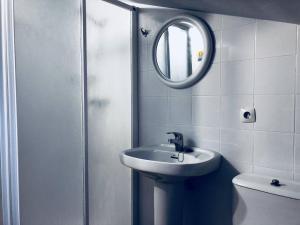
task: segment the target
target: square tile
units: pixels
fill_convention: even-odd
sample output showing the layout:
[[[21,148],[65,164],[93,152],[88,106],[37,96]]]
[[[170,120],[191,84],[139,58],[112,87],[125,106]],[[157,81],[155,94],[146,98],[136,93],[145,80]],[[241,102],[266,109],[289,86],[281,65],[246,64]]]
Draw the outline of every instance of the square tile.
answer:
[[[222,31],[222,42],[221,57],[222,61],[242,60],[249,59],[253,59],[254,57],[255,34],[255,24],[249,24],[247,25],[227,30]]]
[[[193,125],[207,126],[214,127],[218,127],[220,119],[219,120],[220,114],[220,99],[219,97],[207,96],[193,96],[192,99],[192,119]]]
[[[297,62],[297,68],[296,72],[297,70],[296,83],[296,93],[299,94],[300,94],[300,53],[298,53],[296,57],[297,59],[296,58]],[[300,34],[299,35],[300,37]]]
[[[176,89],[168,87],[167,86],[168,90],[168,95],[171,96],[191,96],[192,94],[192,88],[178,89]]]
[[[294,174],[294,180],[298,182],[300,182],[300,174]]]
[[[221,124],[222,128],[226,128],[245,129],[253,129],[253,124],[251,123],[242,123],[240,120],[240,109],[245,108],[252,108],[253,106],[253,96],[249,95],[237,95],[233,96],[222,96],[221,103]]]
[[[221,129],[221,148],[220,150],[223,156],[229,161],[236,161],[242,163],[248,164],[252,164],[253,148],[253,135],[252,131],[248,131],[232,129]]]
[[[191,141],[191,146],[195,146],[200,148],[207,149],[215,151],[219,151],[220,147],[220,130],[219,128],[209,127],[205,127],[195,126],[192,128]]]
[[[169,119],[168,104],[168,98],[166,97],[141,97],[140,100],[140,108],[139,121],[145,123],[149,123],[149,124],[162,126],[163,125],[167,125]]]
[[[296,99],[295,112],[295,132],[299,134],[300,134],[300,95],[296,95]]]
[[[169,98],[170,104],[170,114],[169,123],[172,124],[178,124],[191,125],[192,117],[192,97],[190,96],[179,96],[175,97],[171,97]]]
[[[157,126],[149,124],[141,124],[139,128],[139,146],[146,146],[163,144],[163,143],[167,144],[168,142],[168,135],[165,133],[168,132],[168,128],[165,126]]]
[[[148,42],[147,50],[148,48],[147,52],[148,56],[147,55],[147,59],[146,63],[148,64],[145,65],[148,70],[156,71],[154,64],[152,55],[153,53],[152,54],[153,50],[153,46],[154,42],[153,43],[150,39]]]
[[[300,26],[298,23],[297,28],[297,35],[298,33],[297,38],[298,36],[297,41],[297,45],[298,49],[297,47],[297,52],[300,52],[300,34],[299,36],[300,32]]]
[[[241,17],[231,16],[223,15],[222,18],[222,29],[229,29],[238,27],[247,25],[256,22],[256,19],[251,18]]]
[[[291,55],[295,54],[296,50],[296,42],[297,32],[296,28],[297,28],[295,24],[284,23],[280,22],[262,20],[258,20],[257,24],[256,43],[256,57],[259,58],[275,56],[286,55]]]
[[[291,134],[272,132],[258,132],[258,131],[254,133],[254,165],[259,167],[263,167],[276,170],[283,171],[293,172],[293,158],[294,154],[293,145],[293,135]]]
[[[300,134],[295,134],[295,138],[294,136],[295,140],[295,173],[299,174],[300,176]]]
[[[253,169],[253,165],[251,164],[243,163],[238,161],[232,160],[229,162],[232,167],[238,172],[236,173],[252,173]]]
[[[294,132],[294,95],[255,95],[254,99],[254,103],[256,111],[256,122],[253,127],[257,130],[269,131],[292,132]]]
[[[158,32],[162,25],[164,23],[168,20],[177,15],[180,13],[178,10],[165,9],[161,8],[148,8],[146,9],[139,9],[139,26],[147,29],[151,31],[148,36],[149,40],[153,41],[155,38],[156,33]]]
[[[192,94],[195,95],[219,95],[220,91],[220,64],[212,64],[211,68],[209,70],[205,76],[197,83],[193,86],[192,87]]]
[[[213,63],[217,63],[221,61],[221,31],[214,31],[213,34],[214,34],[215,42],[215,54]]]
[[[219,30],[221,29],[222,21],[222,16],[218,14],[205,13],[201,12],[193,11],[188,11],[188,13],[190,13],[194,14],[194,15],[199,17],[206,21],[207,23],[213,31]]]
[[[144,37],[140,37],[139,40],[139,46],[138,55],[139,53],[138,62],[138,71],[147,71],[149,68],[148,64],[149,62],[148,43],[148,41]]]
[[[244,60],[246,61],[241,61],[223,62],[222,65],[221,69],[222,73],[221,78],[221,84],[222,94],[226,95],[243,94],[253,94],[254,74],[254,60]]]
[[[296,61],[295,56],[279,56],[281,57],[276,57],[260,59],[256,59],[255,83],[255,94],[294,94],[296,66]]]
[[[171,125],[168,127],[170,131],[176,131],[182,133],[184,137],[184,144],[188,146],[192,146],[206,149],[210,149],[215,151],[219,151],[219,128],[209,127],[191,126]]]
[[[284,179],[293,180],[293,172],[291,171],[278,170],[269,168],[262,167],[258,166],[254,166],[253,169],[253,173],[264,176],[268,176],[272,179]]]
[[[156,71],[140,71],[139,74],[139,92],[140,96],[167,96],[168,94],[168,89],[166,85],[161,82],[157,76]]]

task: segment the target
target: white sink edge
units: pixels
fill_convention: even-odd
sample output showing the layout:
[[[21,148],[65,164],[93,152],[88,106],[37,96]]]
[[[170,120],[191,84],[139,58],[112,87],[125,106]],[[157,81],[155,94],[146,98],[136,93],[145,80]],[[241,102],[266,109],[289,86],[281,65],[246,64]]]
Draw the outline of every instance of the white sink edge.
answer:
[[[188,163],[184,164],[179,162],[178,163],[172,162],[162,162],[154,160],[144,159],[139,158],[131,156],[125,154],[126,152],[144,150],[154,151],[150,148],[155,148],[160,146],[150,146],[148,147],[140,147],[132,149],[128,149],[120,153],[120,160],[122,164],[129,168],[143,172],[147,172],[148,173],[165,175],[186,177],[201,176],[208,174],[218,169],[221,159],[221,155],[217,152],[212,150],[208,150],[195,147],[190,148],[195,151],[190,153],[184,153],[194,156],[198,153],[204,152],[210,154],[211,158],[208,160],[200,162],[198,161],[194,163]],[[175,154],[178,153],[174,151],[174,155]],[[172,153],[173,151],[168,151]]]

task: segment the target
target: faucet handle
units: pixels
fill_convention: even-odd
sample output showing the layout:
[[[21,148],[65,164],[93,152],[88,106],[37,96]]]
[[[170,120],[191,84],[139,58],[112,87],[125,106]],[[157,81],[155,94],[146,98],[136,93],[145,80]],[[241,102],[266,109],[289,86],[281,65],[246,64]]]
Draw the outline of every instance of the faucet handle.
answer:
[[[183,134],[182,134],[178,132],[167,132],[167,134],[172,134],[176,137],[174,139],[170,139],[167,141],[171,144],[175,144],[175,150],[178,152],[182,152],[184,150],[183,141]]]
[[[183,139],[183,134],[178,132],[168,132],[165,134],[173,134],[175,137],[175,139]]]

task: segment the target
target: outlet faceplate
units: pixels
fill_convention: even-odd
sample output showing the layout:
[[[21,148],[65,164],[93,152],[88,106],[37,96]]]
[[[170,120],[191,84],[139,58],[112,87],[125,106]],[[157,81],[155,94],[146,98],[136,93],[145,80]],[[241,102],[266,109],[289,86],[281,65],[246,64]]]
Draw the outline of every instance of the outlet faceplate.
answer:
[[[240,111],[240,121],[243,123],[254,123],[256,120],[256,113],[254,108],[242,108]]]

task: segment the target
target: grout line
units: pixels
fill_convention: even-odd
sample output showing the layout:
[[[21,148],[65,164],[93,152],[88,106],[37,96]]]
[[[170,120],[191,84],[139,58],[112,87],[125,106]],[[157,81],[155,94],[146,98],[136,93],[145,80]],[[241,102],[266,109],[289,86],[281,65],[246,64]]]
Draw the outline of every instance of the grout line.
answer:
[[[279,169],[275,169],[271,167],[263,165],[264,166],[260,165],[258,165],[254,167],[264,169],[266,169],[270,171],[270,172],[281,173],[285,173],[290,174],[291,172],[293,178],[293,170]],[[276,176],[275,174],[273,175],[265,173],[262,174],[261,172],[260,175],[272,177],[274,177],[274,175]],[[290,178],[284,178],[282,179],[290,180]],[[282,175],[281,177],[283,177]],[[284,177],[286,177],[285,175]]]
[[[294,134],[293,131],[289,132],[290,131],[281,131],[269,130],[255,129],[254,129],[251,131],[258,132],[270,133],[277,134],[288,135],[292,135]]]
[[[219,126],[218,130],[219,134],[219,150],[220,154],[222,152],[221,147],[221,139],[222,131],[221,133],[222,121],[222,92],[223,94],[222,88],[222,84],[223,72],[222,67],[223,59],[222,55],[223,49],[223,31],[224,17],[222,14],[221,19],[221,23],[220,40],[219,52],[220,56],[220,75],[219,94]]]
[[[252,95],[261,96],[292,96],[295,94],[293,93],[285,93],[279,94],[281,93],[270,93],[260,94],[253,93],[249,94],[251,93],[244,94],[246,93],[243,93],[239,94],[221,94],[222,98],[224,95],[225,97],[229,96],[227,97],[240,96],[254,96]],[[199,95],[195,94],[191,96],[196,97],[216,97],[220,95]]]
[[[259,60],[270,59],[275,58],[286,57],[291,56],[295,56],[295,53],[291,53],[293,54],[286,54],[278,55],[270,56],[260,57],[256,57],[256,56],[252,58],[239,59],[227,60],[222,61],[221,63],[226,63],[241,62],[248,61]],[[256,34],[255,36],[255,41],[256,39]]]
[[[272,56],[258,57],[255,56],[255,60],[259,60],[270,59],[275,58],[288,57],[295,56],[295,53],[290,53],[292,54],[288,54],[276,55]],[[255,38],[256,40],[256,35]]]
[[[237,29],[244,28],[248,26],[254,25],[256,23],[256,19],[252,18],[248,18],[246,19],[251,19],[254,21],[250,22],[241,24],[240,25],[230,26],[226,28],[224,28],[223,20],[223,16],[227,16],[226,15],[222,15],[222,25],[221,29],[227,31],[232,31]],[[233,17],[235,17],[234,15]]]
[[[295,66],[295,74],[294,91],[294,125],[293,142],[293,180],[295,180],[296,166],[296,152],[295,147],[296,149],[295,143],[296,143],[295,139],[296,135],[296,111],[297,103],[296,99],[297,95],[296,96],[297,90],[297,85],[298,75],[297,77],[298,69],[298,59],[299,55],[298,50],[299,46],[298,45],[299,32],[298,25],[296,27],[296,54],[295,61],[296,59]]]
[[[255,91],[256,73],[256,64],[257,46],[257,25],[258,21],[256,20],[255,19],[255,23],[254,40],[254,65],[253,63],[254,69],[254,73],[252,87],[252,105],[255,110]],[[252,173],[254,173],[255,159],[254,161],[255,155],[255,135],[254,135],[256,131],[255,128],[255,121],[252,125],[253,130],[252,131],[252,157],[251,162],[252,160],[252,165],[251,169]],[[255,112],[256,116],[257,118],[257,115]],[[256,110],[254,111],[256,112]]]
[[[163,123],[163,124],[148,122],[143,122],[143,125],[147,126],[158,127],[165,127],[171,125],[177,126],[180,127],[198,127],[210,129],[214,129],[219,130],[217,129],[224,130],[236,131],[247,132],[253,132],[264,133],[275,134],[288,135],[292,135],[295,133],[291,132],[272,131],[264,130],[245,129],[234,128],[230,127],[212,126],[203,125],[199,124],[182,124],[184,123],[176,124],[171,124]]]

